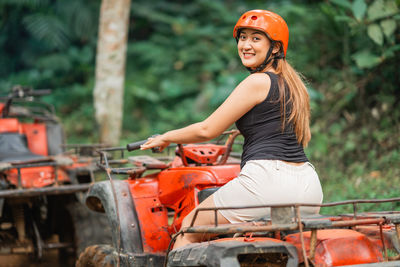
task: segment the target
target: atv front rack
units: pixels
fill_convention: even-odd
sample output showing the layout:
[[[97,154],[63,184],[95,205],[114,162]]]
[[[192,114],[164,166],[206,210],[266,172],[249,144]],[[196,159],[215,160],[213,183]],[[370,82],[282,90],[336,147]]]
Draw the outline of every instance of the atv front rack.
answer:
[[[58,176],[58,169],[62,166],[68,166],[73,164],[73,161],[67,157],[53,156],[45,157],[35,160],[31,160],[20,162],[12,162],[0,163],[0,171],[5,171],[15,169],[17,170],[17,175],[18,183],[17,188],[13,189],[0,190],[0,199],[3,198],[31,197],[43,195],[53,195],[68,194],[78,192],[82,192],[87,191],[91,184],[92,183],[76,184],[60,184]],[[53,186],[44,187],[36,188],[23,188],[22,183],[21,169],[26,168],[34,168],[37,167],[54,167],[54,182]]]
[[[92,184],[90,183],[83,184],[74,184],[62,185],[54,187],[48,187],[28,189],[18,189],[0,190],[0,198],[11,198],[28,197],[32,197],[46,195],[58,195],[74,193],[87,191]]]
[[[384,238],[383,227],[395,228],[395,243],[399,244],[400,238],[400,211],[376,212],[357,212],[357,206],[361,204],[370,203],[376,204],[381,203],[396,202],[400,202],[400,198],[391,198],[389,199],[366,199],[352,200],[320,204],[299,203],[289,204],[249,206],[214,208],[200,208],[196,210],[193,218],[189,227],[183,229],[173,236],[168,249],[166,262],[168,262],[168,254],[172,245],[178,236],[187,233],[206,234],[217,235],[215,234],[233,235],[244,234],[247,236],[271,234],[276,234],[280,239],[280,232],[290,232],[297,231],[300,235],[302,254],[305,266],[315,265],[313,263],[317,245],[317,231],[324,229],[334,229],[347,228],[356,229],[357,226],[369,226],[373,225],[379,227],[379,237],[382,244],[384,261],[395,261],[400,260],[400,254],[390,257],[388,256]],[[271,218],[265,218],[258,221],[234,224],[219,224],[217,217],[217,210],[248,209],[256,209],[259,208],[271,208]],[[335,216],[301,216],[300,211],[300,207],[325,207],[342,206],[345,205],[353,205],[353,213]],[[195,226],[195,222],[199,212],[210,211],[214,212],[214,225],[207,225]],[[307,255],[304,234],[304,230],[311,231],[308,257]],[[399,248],[395,248],[399,254]]]

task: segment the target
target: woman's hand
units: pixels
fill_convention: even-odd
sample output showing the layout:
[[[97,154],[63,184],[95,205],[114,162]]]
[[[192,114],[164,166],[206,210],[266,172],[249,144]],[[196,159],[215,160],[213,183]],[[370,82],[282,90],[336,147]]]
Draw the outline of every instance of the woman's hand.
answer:
[[[149,149],[152,148],[158,148],[158,149],[160,152],[164,150],[168,145],[169,147],[170,142],[164,140],[165,136],[163,135],[159,135],[154,137],[149,137],[146,143],[142,145],[141,145],[140,149],[143,150]]]

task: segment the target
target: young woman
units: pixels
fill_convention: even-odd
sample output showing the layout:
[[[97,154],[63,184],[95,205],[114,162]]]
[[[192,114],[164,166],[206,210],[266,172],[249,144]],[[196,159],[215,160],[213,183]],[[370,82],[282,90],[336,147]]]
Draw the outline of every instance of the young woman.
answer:
[[[215,138],[234,123],[244,137],[244,141],[240,174],[200,204],[199,207],[215,207],[265,205],[284,203],[321,203],[323,196],[322,190],[318,176],[313,167],[308,161],[303,149],[311,138],[309,126],[310,112],[308,92],[300,77],[285,59],[289,36],[288,28],[284,20],[277,14],[264,10],[252,10],[243,14],[234,28],[233,35],[237,42],[238,53],[243,64],[252,73],[239,84],[221,106],[203,121],[183,128],[167,132],[154,138],[150,138],[140,149],[156,147],[163,149],[171,143],[189,143],[202,142]],[[218,223],[236,223],[256,219],[266,215],[266,209],[243,209],[239,210],[218,210]],[[179,236],[174,245],[174,249],[190,243],[202,241],[199,234],[186,234]],[[195,225],[213,224],[213,212],[199,212]],[[182,227],[187,227],[192,220],[194,210],[183,220]],[[302,214],[318,213],[319,208],[308,208],[301,209]]]

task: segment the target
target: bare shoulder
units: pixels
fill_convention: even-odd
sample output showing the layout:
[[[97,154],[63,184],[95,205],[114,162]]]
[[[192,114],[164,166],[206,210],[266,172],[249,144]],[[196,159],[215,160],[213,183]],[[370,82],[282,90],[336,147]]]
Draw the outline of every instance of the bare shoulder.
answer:
[[[270,76],[264,73],[254,73],[245,78],[242,82],[243,85],[251,86],[257,88],[269,89],[271,84]]]
[[[252,95],[256,96],[257,100],[258,103],[263,101],[267,96],[269,92],[271,84],[270,76],[264,73],[254,73],[245,78],[240,84],[239,87],[240,87],[248,92],[252,92]]]

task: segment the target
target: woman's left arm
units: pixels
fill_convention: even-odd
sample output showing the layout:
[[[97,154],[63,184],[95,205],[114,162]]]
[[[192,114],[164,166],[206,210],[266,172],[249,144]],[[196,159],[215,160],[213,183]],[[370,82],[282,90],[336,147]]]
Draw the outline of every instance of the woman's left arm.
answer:
[[[256,105],[260,103],[267,97],[270,86],[270,80],[269,76],[262,73],[256,73],[249,76],[238,85],[229,96],[208,118],[201,122],[195,123],[183,128],[170,131],[150,139],[141,147],[141,150],[159,146],[161,151],[171,143],[182,143],[180,144],[202,142],[210,140],[218,136],[236,121]]]

